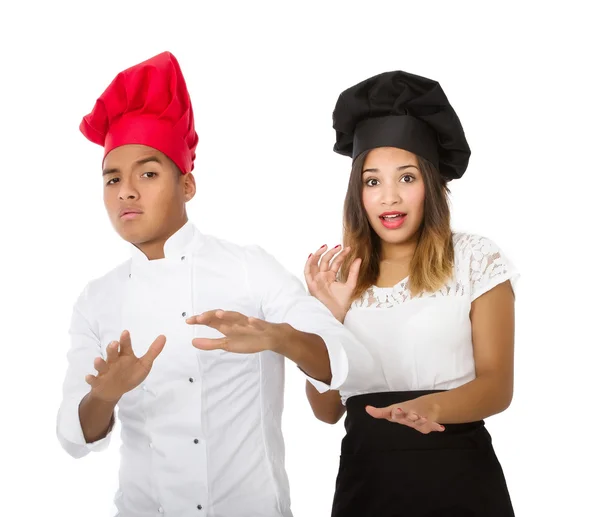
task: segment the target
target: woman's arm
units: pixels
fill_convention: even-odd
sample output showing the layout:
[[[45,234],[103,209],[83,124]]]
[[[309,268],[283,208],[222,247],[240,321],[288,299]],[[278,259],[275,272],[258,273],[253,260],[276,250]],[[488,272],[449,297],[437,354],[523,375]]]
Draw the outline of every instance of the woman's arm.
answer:
[[[428,395],[415,400],[427,403],[431,408],[433,420],[443,423],[462,423],[480,420],[501,412],[508,408],[512,400],[513,391],[514,353],[514,295],[510,281],[505,281],[472,302],[471,311],[472,334],[476,379],[460,387],[445,392]]]
[[[333,424],[337,423],[345,413],[346,409],[342,403],[339,391],[335,390],[331,390],[321,394],[317,390],[308,380],[306,383],[306,394],[314,414],[316,418],[326,423]]]

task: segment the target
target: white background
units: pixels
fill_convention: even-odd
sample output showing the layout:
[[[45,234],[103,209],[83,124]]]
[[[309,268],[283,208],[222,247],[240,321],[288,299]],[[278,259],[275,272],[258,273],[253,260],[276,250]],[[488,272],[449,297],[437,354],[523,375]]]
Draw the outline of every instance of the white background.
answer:
[[[196,165],[198,195],[189,205],[189,216],[202,231],[242,243],[259,243],[299,277],[308,254],[324,243],[334,245],[340,242],[342,205],[351,161],[332,152],[331,112],[340,91],[381,71],[400,69],[439,80],[460,116],[474,154],[464,179],[451,184],[454,228],[481,234],[496,241],[523,273],[518,287],[515,398],[508,411],[487,421],[503,465],[517,515],[597,515],[598,468],[598,328],[597,203],[600,184],[598,157],[598,30],[587,2],[492,2],[364,2],[124,2],[4,2],[0,15],[1,313],[1,507],[3,515],[109,516],[117,480],[118,440],[106,452],[75,461],[59,448],[54,429],[68,344],[67,332],[72,304],[85,284],[127,258],[127,248],[112,229],[102,205],[101,148],[88,142],[78,131],[79,122],[117,72],[167,49],[178,57],[191,93],[200,140]],[[329,515],[343,424],[331,427],[315,420],[305,399],[302,376],[289,363],[284,424],[293,507],[296,517]]]

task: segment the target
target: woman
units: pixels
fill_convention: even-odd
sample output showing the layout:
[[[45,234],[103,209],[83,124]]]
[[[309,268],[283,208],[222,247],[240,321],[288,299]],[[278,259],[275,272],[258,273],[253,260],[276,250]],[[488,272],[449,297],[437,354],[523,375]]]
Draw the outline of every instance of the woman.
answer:
[[[471,154],[460,121],[437,82],[402,72],[387,72],[357,84],[340,95],[333,115],[337,138],[334,151],[354,159],[344,209],[344,249],[323,247],[307,260],[305,275],[310,292],[327,306],[337,318],[369,347],[380,373],[364,377],[359,384],[321,394],[308,382],[307,395],[316,417],[333,425],[347,410],[346,427],[333,505],[333,517],[368,516],[466,516],[505,517],[514,515],[506,483],[483,420],[506,409],[511,402],[513,385],[514,301],[513,285],[519,275],[495,243],[481,236],[451,231],[447,183],[464,175]]]

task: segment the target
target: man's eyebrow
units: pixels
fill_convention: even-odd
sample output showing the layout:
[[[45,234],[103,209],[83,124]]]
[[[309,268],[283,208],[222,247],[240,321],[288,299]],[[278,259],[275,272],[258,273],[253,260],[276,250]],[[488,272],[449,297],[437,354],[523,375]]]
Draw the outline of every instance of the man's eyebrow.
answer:
[[[116,173],[120,172],[118,168],[111,168],[109,169],[103,169],[102,175],[104,176],[107,175]]]
[[[147,163],[154,162],[163,165],[162,161],[157,157],[153,156],[148,157],[135,161],[135,166],[138,166],[143,165]],[[121,171],[117,168],[109,168],[103,170],[103,176],[120,172]]]
[[[154,156],[150,156],[136,161],[135,164],[136,166],[143,165],[147,163],[154,162],[159,164],[162,165],[163,163],[158,157]]]

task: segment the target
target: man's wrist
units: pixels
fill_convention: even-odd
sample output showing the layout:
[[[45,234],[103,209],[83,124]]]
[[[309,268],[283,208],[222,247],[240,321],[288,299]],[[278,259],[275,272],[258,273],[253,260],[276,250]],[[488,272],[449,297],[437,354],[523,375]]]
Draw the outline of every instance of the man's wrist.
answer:
[[[114,399],[108,399],[103,397],[97,393],[91,390],[88,395],[89,401],[97,406],[101,406],[107,408],[114,408],[118,403],[121,397]]]
[[[272,334],[269,340],[268,349],[274,352],[285,356],[287,352],[292,345],[298,331],[287,323],[272,323],[273,326],[271,330]]]

